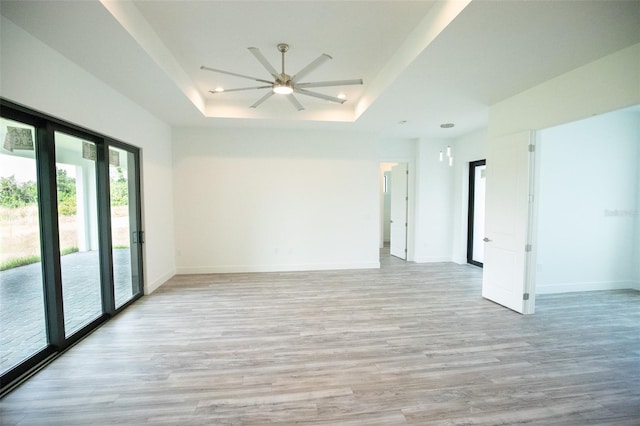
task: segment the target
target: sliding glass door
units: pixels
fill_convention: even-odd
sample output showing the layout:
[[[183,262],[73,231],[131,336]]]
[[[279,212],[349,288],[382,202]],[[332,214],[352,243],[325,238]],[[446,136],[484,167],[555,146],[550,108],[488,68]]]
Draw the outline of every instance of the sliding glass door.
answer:
[[[62,289],[64,312],[65,335],[70,336],[84,326],[102,315],[101,285],[98,228],[96,168],[96,144],[62,132],[55,131],[56,184]]]
[[[140,229],[137,208],[138,204],[137,199],[137,179],[138,173],[134,153],[115,147],[109,147],[109,174],[112,248],[115,298],[116,309],[121,306],[141,291],[140,260],[140,252],[143,235]]]
[[[4,374],[25,360],[48,346],[41,261],[40,226],[38,211],[38,181],[35,150],[36,146],[34,126],[2,118],[0,124],[0,197],[0,373]]]
[[[140,203],[139,149],[16,105],[0,100],[0,294],[0,392],[4,391],[43,362],[60,353],[142,295],[142,239]]]

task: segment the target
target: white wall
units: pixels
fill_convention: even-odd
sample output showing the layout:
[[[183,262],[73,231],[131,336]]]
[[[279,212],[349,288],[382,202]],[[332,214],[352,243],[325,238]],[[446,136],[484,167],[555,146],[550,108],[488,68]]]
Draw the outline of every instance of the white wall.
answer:
[[[416,215],[415,262],[444,262],[451,261],[452,237],[451,201],[452,197],[453,167],[450,167],[446,161],[439,162],[439,152],[446,149],[447,145],[451,145],[451,141],[425,138],[418,141],[416,160],[417,165],[416,190],[417,196]]]
[[[637,177],[636,200],[635,218],[636,228],[636,232],[634,260],[636,267],[634,281],[635,279],[634,288],[640,291],[640,261],[637,260],[640,259],[640,148],[638,149],[637,166]],[[639,122],[640,127],[640,119]]]
[[[638,260],[636,230],[639,219],[636,214],[640,141],[640,114],[623,110],[540,131],[538,135],[537,158],[539,163],[537,185],[538,232],[537,238],[536,293],[544,293],[631,288],[635,286]]]
[[[469,163],[473,161],[481,160],[486,158],[486,148],[488,136],[487,129],[481,129],[456,139],[452,143],[454,159],[452,209],[453,226],[452,233],[452,260],[457,263],[463,264],[467,264],[468,203],[469,191]]]
[[[149,293],[175,274],[171,156],[171,128],[122,95],[6,19],[2,16],[1,27],[0,95],[7,99],[141,148],[142,154],[143,222],[146,237],[145,254],[145,292]]]
[[[487,153],[491,152],[492,143],[497,137],[528,130],[536,130],[571,122],[594,115],[608,112],[640,104],[640,44],[636,44],[557,77],[491,106],[489,110],[489,137]],[[533,257],[537,256],[537,249],[534,242]],[[490,167],[491,159],[487,154],[487,167]]]
[[[598,114],[605,113],[640,104],[640,43],[619,51],[545,82],[521,93],[491,106],[489,110],[489,145],[496,137],[528,130],[543,129],[562,124],[568,123]]]
[[[178,271],[184,273],[339,269],[379,267],[379,166],[376,156],[376,142],[368,135],[345,132],[253,129],[205,129],[186,128],[174,130],[174,178],[176,247]]]
[[[635,274],[634,281],[635,279],[634,288],[640,291],[640,261],[637,260],[640,259],[640,147],[638,150],[637,165],[638,163],[637,172],[636,204],[635,214],[636,232],[634,262],[636,266]],[[640,119],[638,124],[640,127]]]

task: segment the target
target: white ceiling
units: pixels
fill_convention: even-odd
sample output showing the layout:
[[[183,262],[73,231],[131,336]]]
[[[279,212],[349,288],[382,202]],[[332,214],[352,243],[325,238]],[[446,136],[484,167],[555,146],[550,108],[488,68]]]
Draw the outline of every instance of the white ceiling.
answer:
[[[456,137],[486,125],[488,106],[565,72],[640,41],[640,0],[560,1],[489,0],[457,1],[169,1],[0,1],[0,13],[172,126],[274,127],[348,129],[375,132],[386,137]],[[334,57],[303,80],[316,81],[364,78],[364,86],[313,89],[332,96],[343,91],[349,100],[343,105],[301,95],[296,97],[307,109],[298,113],[287,100],[274,96],[256,109],[247,108],[264,94],[264,90],[213,94],[207,92],[216,87],[234,88],[260,85],[253,81],[200,70],[202,65],[266,79],[271,77],[246,48],[256,46],[278,70],[281,58],[275,46],[282,41],[291,45],[286,57],[287,73],[292,74],[324,52]],[[440,129],[440,123],[455,122],[454,129]]]

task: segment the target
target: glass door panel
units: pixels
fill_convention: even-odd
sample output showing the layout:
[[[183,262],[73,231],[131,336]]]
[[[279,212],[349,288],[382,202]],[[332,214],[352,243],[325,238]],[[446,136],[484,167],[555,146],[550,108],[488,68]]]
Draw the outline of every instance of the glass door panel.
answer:
[[[483,263],[484,259],[484,243],[481,236],[484,236],[485,190],[485,176],[486,166],[483,165],[475,167],[474,192],[474,222],[473,226],[475,237],[473,240],[473,260],[479,263]]]
[[[467,262],[482,267],[484,260],[484,243],[483,239],[484,235],[485,209],[485,184],[486,160],[481,160],[470,163],[469,174],[469,206],[468,239]]]
[[[46,328],[43,279],[41,260],[40,229],[38,207],[37,178],[35,154],[35,131],[34,127],[6,119],[0,119],[0,191],[0,374],[4,374],[8,370],[45,348],[48,344]]]
[[[134,154],[118,148],[109,147],[110,202],[114,282],[115,305],[117,309],[140,292],[140,282],[138,250],[139,238],[137,219],[136,163]]]
[[[65,350],[130,302],[141,296],[143,282],[140,191],[140,154],[138,148],[110,140],[101,135],[29,110],[0,98],[0,392],[7,390],[53,355]]]
[[[59,132],[55,132],[56,173],[58,205],[58,218],[60,243],[62,287],[65,333],[67,337],[98,317],[102,315],[102,307],[98,237],[97,193],[96,186],[96,144]]]

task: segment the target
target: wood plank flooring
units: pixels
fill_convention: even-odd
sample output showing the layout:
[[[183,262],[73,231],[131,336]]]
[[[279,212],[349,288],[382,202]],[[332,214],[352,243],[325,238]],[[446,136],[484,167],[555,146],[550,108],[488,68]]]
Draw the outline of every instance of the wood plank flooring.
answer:
[[[0,401],[1,424],[6,425],[269,425],[273,424],[336,425],[452,425],[467,424],[640,425],[640,292],[624,291],[579,293],[539,297],[535,316],[521,316],[481,298],[481,270],[472,266],[450,264],[414,264],[386,258],[380,270],[337,271],[176,276],[150,296],[144,297]]]

